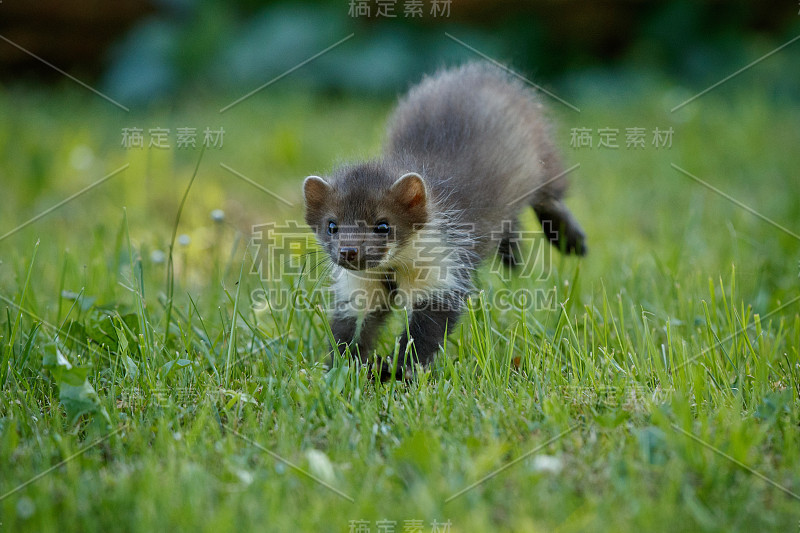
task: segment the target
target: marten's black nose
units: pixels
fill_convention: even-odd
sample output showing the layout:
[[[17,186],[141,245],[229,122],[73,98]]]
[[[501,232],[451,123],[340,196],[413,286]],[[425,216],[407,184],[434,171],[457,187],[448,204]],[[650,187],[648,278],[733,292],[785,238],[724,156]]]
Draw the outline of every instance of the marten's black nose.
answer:
[[[340,247],[339,252],[340,260],[349,263],[356,263],[358,256],[358,248],[354,247]]]

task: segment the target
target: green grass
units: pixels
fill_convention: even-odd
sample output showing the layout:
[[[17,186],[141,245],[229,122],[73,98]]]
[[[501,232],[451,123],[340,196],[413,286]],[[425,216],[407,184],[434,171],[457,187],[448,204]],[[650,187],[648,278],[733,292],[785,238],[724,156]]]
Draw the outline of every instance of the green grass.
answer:
[[[568,202],[588,231],[590,253],[583,261],[554,255],[536,279],[479,272],[482,294],[452,333],[433,367],[413,384],[374,384],[363,370],[338,365],[328,374],[319,365],[327,353],[328,326],[319,310],[302,304],[259,310],[253,291],[276,286],[297,295],[316,281],[288,276],[266,283],[252,271],[251,227],[258,224],[302,219],[300,184],[306,174],[323,173],[338,160],[376,154],[390,102],[316,97],[266,91],[221,115],[226,98],[124,113],[80,90],[52,93],[13,87],[0,94],[0,174],[2,178],[1,235],[126,163],[131,166],[92,190],[0,242],[0,530],[8,531],[300,530],[348,531],[353,520],[365,520],[375,532],[379,521],[419,520],[429,532],[434,521],[452,523],[451,531],[795,531],[800,517],[800,501],[777,486],[800,495],[800,362],[799,241],[673,169],[672,162],[796,233],[800,232],[797,103],[772,100],[762,89],[739,87],[710,93],[673,115],[669,86],[618,100],[588,91],[571,95],[583,110],[579,115],[553,103],[567,164],[579,163]],[[201,150],[122,149],[121,127],[171,127],[171,145],[177,127],[226,128],[224,148],[205,150],[176,229],[192,240],[175,246],[172,327],[166,332],[167,261],[153,260],[169,250],[178,211]],[[570,149],[569,132],[574,127],[619,128],[620,149]],[[489,304],[502,290],[555,290],[554,305],[501,310]],[[672,148],[655,150],[649,138],[652,128],[675,128]],[[646,149],[624,149],[627,127],[647,128]],[[293,203],[291,208],[223,169],[223,163]],[[390,353],[401,318],[381,337],[381,353]],[[221,224],[209,217],[214,208],[227,213]]]

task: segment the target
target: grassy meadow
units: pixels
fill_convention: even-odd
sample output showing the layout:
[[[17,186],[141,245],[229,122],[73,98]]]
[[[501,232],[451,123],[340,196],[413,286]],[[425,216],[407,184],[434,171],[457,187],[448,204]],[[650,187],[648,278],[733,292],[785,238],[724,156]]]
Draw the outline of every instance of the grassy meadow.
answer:
[[[414,383],[374,383],[368,371],[337,362],[329,373],[322,368],[330,335],[324,311],[302,290],[326,284],[304,270],[273,274],[296,257],[255,270],[266,248],[253,243],[254,225],[302,223],[302,177],[327,172],[336,162],[375,155],[392,101],[307,93],[276,85],[220,113],[237,96],[176,99],[174,104],[124,111],[80,88],[66,85],[56,92],[14,85],[0,91],[0,524],[0,531],[644,531],[796,531],[800,520],[800,216],[798,166],[800,104],[748,83],[730,83],[672,113],[668,110],[700,91],[661,81],[625,84],[618,92],[572,86],[559,94],[580,108],[579,113],[546,98],[558,125],[557,133],[572,182],[567,202],[588,233],[589,254],[582,259],[551,254],[538,236],[524,245],[538,261],[530,272],[478,271],[476,295],[433,366]],[[399,314],[381,337],[380,353],[390,354],[403,319]],[[123,147],[123,128],[143,128],[144,148]],[[200,149],[205,128],[224,129],[223,146]],[[527,290],[547,297],[500,306],[497,298]],[[177,147],[178,128],[197,128],[196,147]],[[592,147],[570,146],[574,128],[591,129]],[[644,147],[625,147],[628,128],[644,128]],[[166,149],[149,145],[153,128],[169,129]],[[673,130],[670,146],[653,146],[653,129]],[[600,146],[600,131],[617,130],[616,140]],[[531,212],[522,217],[531,233],[539,230]],[[289,297],[266,301],[264,291]]]

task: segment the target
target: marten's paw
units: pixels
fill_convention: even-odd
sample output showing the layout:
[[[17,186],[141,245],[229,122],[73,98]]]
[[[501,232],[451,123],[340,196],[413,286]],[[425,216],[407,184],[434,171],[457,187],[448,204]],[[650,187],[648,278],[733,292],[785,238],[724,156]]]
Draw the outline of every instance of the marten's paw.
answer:
[[[397,368],[393,371],[391,358],[379,359],[375,362],[374,372],[370,372],[370,379],[378,379],[383,383],[389,382],[393,380],[398,381],[404,381],[408,382],[414,380],[415,372],[413,367],[398,364]]]

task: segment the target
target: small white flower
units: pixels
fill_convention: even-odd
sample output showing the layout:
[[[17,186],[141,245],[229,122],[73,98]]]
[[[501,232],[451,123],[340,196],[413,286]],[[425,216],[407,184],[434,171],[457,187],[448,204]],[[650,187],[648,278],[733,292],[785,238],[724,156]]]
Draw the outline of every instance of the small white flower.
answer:
[[[306,456],[311,472],[319,478],[329,483],[335,481],[334,469],[330,460],[324,452],[314,449],[308,449],[306,452]]]
[[[224,211],[220,209],[214,209],[211,213],[211,217],[214,222],[220,223],[224,221],[225,215]]]
[[[80,171],[89,169],[95,163],[95,157],[93,151],[88,146],[81,144],[72,149],[69,155],[69,160],[72,167]]]
[[[178,238],[178,243],[182,246],[187,246],[190,244],[191,240],[190,236],[186,234],[181,234]]]
[[[563,461],[558,457],[547,455],[538,455],[533,458],[532,469],[537,472],[542,472],[556,474],[560,473],[563,468]]]
[[[150,255],[151,261],[156,264],[160,264],[164,263],[166,259],[166,255],[163,251],[159,250],[153,250]]]
[[[250,472],[246,470],[242,469],[232,469],[233,472],[243,485],[250,485],[254,479],[254,475]]]
[[[20,519],[26,520],[34,514],[36,507],[34,503],[29,497],[23,496],[17,501],[16,508],[17,514]]]

